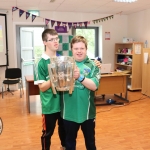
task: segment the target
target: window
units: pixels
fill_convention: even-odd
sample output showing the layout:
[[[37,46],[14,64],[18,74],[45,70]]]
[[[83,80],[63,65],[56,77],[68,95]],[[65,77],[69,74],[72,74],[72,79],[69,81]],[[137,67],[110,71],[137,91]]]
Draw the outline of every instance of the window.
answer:
[[[99,38],[98,34],[99,32],[99,28],[97,27],[88,27],[86,28],[82,27],[83,28],[78,27],[75,29],[73,29],[73,35],[79,35],[83,36],[87,39],[88,43],[88,49],[87,53],[88,57],[92,59],[98,56],[99,56],[98,50],[99,46],[98,44]]]

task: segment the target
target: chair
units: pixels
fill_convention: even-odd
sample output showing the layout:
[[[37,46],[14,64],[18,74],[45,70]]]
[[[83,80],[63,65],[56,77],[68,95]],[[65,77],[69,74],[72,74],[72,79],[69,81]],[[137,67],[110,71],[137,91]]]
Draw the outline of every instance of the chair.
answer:
[[[22,96],[23,90],[23,86],[21,77],[22,77],[21,69],[19,68],[7,68],[5,71],[5,78],[8,78],[5,80],[3,80],[2,87],[2,97],[3,99],[3,95],[4,91],[3,93],[3,87],[4,85],[8,85],[7,91],[9,92],[13,95],[14,94],[10,91],[9,86],[9,85],[18,84],[19,84],[20,92],[20,99]],[[21,93],[21,89],[22,87],[22,91]]]

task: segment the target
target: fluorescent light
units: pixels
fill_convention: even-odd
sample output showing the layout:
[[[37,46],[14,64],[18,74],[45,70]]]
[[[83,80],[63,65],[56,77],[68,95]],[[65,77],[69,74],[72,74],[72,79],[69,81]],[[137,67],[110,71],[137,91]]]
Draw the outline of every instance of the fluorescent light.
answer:
[[[138,1],[136,0],[113,0],[116,2],[123,2],[130,3]]]

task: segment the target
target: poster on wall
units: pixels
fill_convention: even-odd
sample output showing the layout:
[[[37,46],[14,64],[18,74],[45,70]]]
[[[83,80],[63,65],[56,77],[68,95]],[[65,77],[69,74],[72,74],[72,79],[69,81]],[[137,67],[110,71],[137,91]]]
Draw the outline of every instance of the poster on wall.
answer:
[[[110,32],[105,32],[105,40],[110,40]]]
[[[57,33],[67,33],[68,31],[67,30],[67,26],[55,26],[55,31],[56,29]]]

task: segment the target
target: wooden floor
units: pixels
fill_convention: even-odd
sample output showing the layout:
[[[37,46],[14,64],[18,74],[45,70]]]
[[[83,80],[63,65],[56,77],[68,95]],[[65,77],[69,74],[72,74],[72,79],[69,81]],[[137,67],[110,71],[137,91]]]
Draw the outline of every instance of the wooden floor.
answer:
[[[129,96],[128,97],[131,103],[127,103],[123,106],[117,106],[113,105],[107,106],[97,106],[96,129],[96,140],[97,150],[150,150],[150,98],[142,95],[140,91],[135,92],[128,92]],[[25,93],[23,98],[19,98],[19,92],[17,91],[13,95],[9,94],[5,95],[3,100],[0,93],[0,117],[2,118],[4,127],[2,134],[0,136],[0,150],[41,150],[40,140],[41,132],[41,112],[39,96],[32,96],[30,103],[31,103],[31,112],[29,115],[27,112]],[[60,144],[57,132],[57,128],[56,127],[52,140],[51,150],[59,150]],[[78,134],[77,145],[77,150],[85,150],[84,140],[81,129]],[[119,99],[110,95],[107,95],[106,98],[112,98],[118,101]],[[100,99],[95,101],[97,104],[98,102],[103,103]]]

